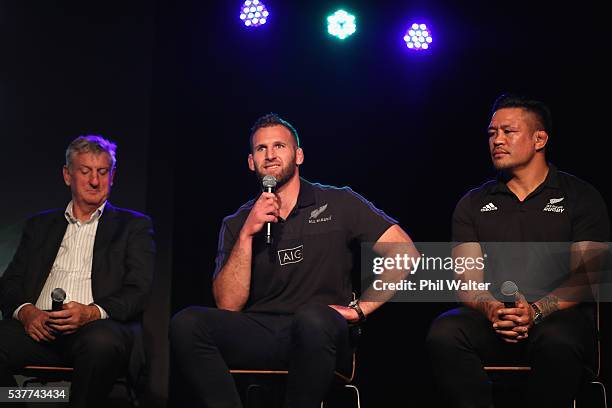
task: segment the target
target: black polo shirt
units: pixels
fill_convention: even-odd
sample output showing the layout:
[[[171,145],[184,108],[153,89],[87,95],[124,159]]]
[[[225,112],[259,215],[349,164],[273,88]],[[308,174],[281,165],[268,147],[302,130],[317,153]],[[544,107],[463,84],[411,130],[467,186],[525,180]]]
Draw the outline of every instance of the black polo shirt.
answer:
[[[605,242],[609,240],[609,220],[606,206],[599,192],[589,184],[567,173],[558,171],[554,165],[549,164],[549,171],[545,181],[522,201],[508,188],[502,175],[467,193],[459,202],[453,215],[452,237],[454,242],[474,242],[489,243],[493,242],[554,243],[589,241]],[[506,280],[515,280],[520,288],[529,288],[531,301],[555,288],[569,273],[568,257],[560,255],[558,244],[534,244],[526,257],[529,246],[489,245],[485,250],[489,257],[484,279],[498,284]]]
[[[351,273],[354,269],[355,251],[359,251],[361,242],[376,242],[389,227],[397,222],[375,207],[367,200],[347,187],[340,188],[311,183],[300,178],[300,189],[296,205],[286,219],[272,225],[273,244],[266,245],[263,230],[254,237],[250,293],[244,311],[288,314],[294,313],[298,307],[307,303],[332,304],[346,304],[351,300],[352,286]],[[215,273],[217,275],[227,260],[243,225],[256,200],[254,199],[241,206],[236,213],[225,218],[221,227]]]

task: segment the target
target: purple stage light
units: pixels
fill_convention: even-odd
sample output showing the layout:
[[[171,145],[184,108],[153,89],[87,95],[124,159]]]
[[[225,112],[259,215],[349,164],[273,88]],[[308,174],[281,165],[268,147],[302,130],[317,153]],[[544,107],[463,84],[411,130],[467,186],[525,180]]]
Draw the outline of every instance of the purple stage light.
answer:
[[[403,38],[406,43],[407,47],[412,50],[418,51],[427,50],[430,46],[433,41],[430,29],[423,23],[413,23],[410,27],[406,32]]]
[[[269,16],[269,12],[266,7],[264,3],[260,0],[246,0],[241,7],[239,17],[240,19],[246,27],[258,27],[262,25],[266,24]]]

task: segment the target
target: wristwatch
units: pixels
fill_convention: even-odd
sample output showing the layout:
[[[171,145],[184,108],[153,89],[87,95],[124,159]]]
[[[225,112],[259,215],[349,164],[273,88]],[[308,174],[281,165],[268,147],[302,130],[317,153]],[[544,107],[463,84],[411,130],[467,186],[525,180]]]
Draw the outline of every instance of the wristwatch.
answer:
[[[530,305],[532,309],[533,309],[535,313],[533,321],[534,325],[536,325],[540,323],[542,321],[543,317],[542,313],[539,307],[535,303],[531,303]]]
[[[354,309],[357,313],[359,318],[357,322],[357,323],[361,323],[366,321],[366,316],[362,310],[359,305],[359,299],[355,299],[349,303],[347,307]]]

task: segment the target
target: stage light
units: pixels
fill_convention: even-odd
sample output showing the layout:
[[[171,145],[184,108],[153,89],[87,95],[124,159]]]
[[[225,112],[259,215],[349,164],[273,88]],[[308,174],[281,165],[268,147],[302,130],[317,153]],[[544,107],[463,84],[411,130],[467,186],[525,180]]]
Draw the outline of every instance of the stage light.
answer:
[[[266,7],[264,3],[260,0],[246,0],[241,7],[240,13],[239,17],[245,26],[250,27],[258,27],[262,25],[266,24],[269,16],[269,12]]]
[[[356,31],[355,16],[350,14],[343,10],[337,10],[334,14],[327,17],[328,27],[328,33],[342,40],[353,34]]]
[[[421,23],[413,23],[409,29],[406,32],[403,38],[406,43],[406,45],[409,49],[417,51],[428,50],[433,40],[430,29],[425,24]]]

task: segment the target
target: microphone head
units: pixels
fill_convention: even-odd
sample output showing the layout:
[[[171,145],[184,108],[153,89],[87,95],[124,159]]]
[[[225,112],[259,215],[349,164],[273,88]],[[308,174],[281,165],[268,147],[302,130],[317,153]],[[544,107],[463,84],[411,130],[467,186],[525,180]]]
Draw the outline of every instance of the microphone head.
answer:
[[[66,292],[61,288],[55,288],[51,293],[51,297],[53,302],[59,302],[63,303],[66,298]]]
[[[500,291],[501,291],[502,295],[510,297],[515,295],[518,291],[518,287],[515,282],[511,281],[506,281],[502,283]]]
[[[262,180],[262,184],[264,188],[265,189],[270,188],[268,189],[273,189],[277,185],[277,181],[275,177],[270,175],[265,175]]]

